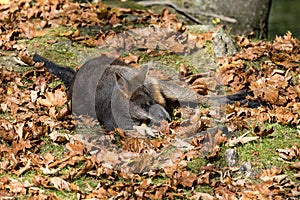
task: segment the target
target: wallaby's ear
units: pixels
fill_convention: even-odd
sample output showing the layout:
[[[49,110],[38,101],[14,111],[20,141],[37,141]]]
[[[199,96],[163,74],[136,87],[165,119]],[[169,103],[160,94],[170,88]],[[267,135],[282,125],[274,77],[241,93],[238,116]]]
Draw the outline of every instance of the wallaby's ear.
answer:
[[[129,86],[130,88],[128,80],[121,74],[117,72],[115,72],[115,77],[116,85],[122,93],[123,93],[127,96],[128,96],[130,95]]]
[[[140,69],[139,76],[139,80],[144,81],[147,75],[149,68],[149,66],[147,65],[143,65]]]
[[[115,77],[116,85],[119,89],[125,96],[130,97],[135,90],[142,86],[147,74],[148,70],[148,65],[144,65],[138,72],[135,76],[130,79],[126,79],[121,73],[115,72]]]

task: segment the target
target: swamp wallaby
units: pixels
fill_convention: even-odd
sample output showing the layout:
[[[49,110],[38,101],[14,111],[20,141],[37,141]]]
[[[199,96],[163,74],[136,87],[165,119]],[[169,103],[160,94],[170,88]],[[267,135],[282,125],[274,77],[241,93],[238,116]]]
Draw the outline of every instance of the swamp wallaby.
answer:
[[[88,61],[76,72],[72,68],[66,67],[62,67],[44,58],[37,54],[32,57],[35,62],[44,62],[44,66],[52,73],[61,79],[68,88],[70,96],[72,100],[72,112],[76,115],[86,115],[96,119],[108,130],[112,130],[118,127],[127,130],[132,129],[134,125],[139,125],[144,122],[150,125],[159,125],[162,120],[170,120],[170,114],[173,108],[180,106],[185,106],[196,107],[199,103],[208,105],[212,102],[219,104],[230,103],[237,101],[243,101],[249,93],[246,91],[242,91],[236,94],[225,96],[201,96],[192,90],[184,86],[166,81],[157,80],[151,77],[147,76],[149,66],[145,65],[139,69],[129,67],[126,64],[106,56],[101,56]],[[254,106],[258,105],[255,101]]]

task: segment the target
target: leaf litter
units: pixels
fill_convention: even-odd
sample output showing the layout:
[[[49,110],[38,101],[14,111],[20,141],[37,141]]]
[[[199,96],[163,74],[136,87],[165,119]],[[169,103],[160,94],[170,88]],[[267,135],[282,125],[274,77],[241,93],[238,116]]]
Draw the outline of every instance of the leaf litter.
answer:
[[[240,136],[225,137],[224,129],[209,129],[209,109],[190,114],[190,125],[184,126],[179,122],[164,122],[156,130],[150,129],[144,138],[134,137],[147,129],[127,133],[120,129],[108,133],[101,130],[103,139],[94,141],[92,137],[83,140],[72,133],[76,124],[70,112],[70,106],[64,85],[60,84],[53,88],[48,86],[53,78],[39,63],[34,63],[25,50],[26,46],[17,40],[43,37],[46,33],[43,28],[56,28],[60,26],[70,26],[76,31],[66,32],[59,36],[92,47],[98,46],[117,36],[117,27],[124,30],[133,29],[138,24],[150,25],[167,28],[173,32],[185,32],[183,24],[177,20],[175,15],[166,10],[161,15],[145,11],[109,7],[104,4],[88,4],[57,0],[49,1],[38,0],[34,2],[22,0],[9,2],[0,6],[0,17],[1,37],[0,42],[1,54],[9,54],[19,59],[18,64],[36,67],[21,73],[15,72],[11,66],[1,65],[0,78],[0,102],[1,106],[0,133],[0,152],[1,156],[0,167],[1,176],[0,187],[0,195],[7,198],[26,195],[36,199],[59,199],[54,190],[75,193],[78,199],[107,199],[112,197],[126,199],[172,199],[176,198],[205,199],[270,199],[296,198],[300,196],[299,184],[288,178],[283,169],[275,167],[265,169],[253,176],[260,181],[249,181],[242,173],[251,171],[251,164],[247,163],[237,166],[234,150],[227,158],[228,166],[219,166],[212,164],[199,166],[196,171],[189,170],[188,164],[200,156],[205,158],[208,164],[220,159],[222,146],[234,147],[272,136],[273,129],[262,129],[258,123],[276,123],[295,126],[299,125],[300,89],[299,76],[300,48],[299,41],[289,32],[284,36],[276,37],[273,42],[259,41],[255,42],[246,37],[235,38],[241,50],[231,57],[218,57],[219,71],[222,83],[234,93],[245,89],[250,91],[245,104],[237,103],[226,106],[226,126],[229,131],[247,131]],[[168,35],[165,44],[172,45],[170,50],[177,53],[190,52],[203,47],[207,41],[212,41],[212,32],[197,34],[188,34],[187,39],[195,43],[176,43],[176,36]],[[202,78],[203,74],[190,73],[185,65],[181,65],[178,71],[196,92],[203,95],[213,91]],[[291,148],[276,149],[279,158],[289,161],[288,169],[295,172],[294,176],[299,182],[299,145],[295,143]],[[65,149],[61,157],[56,156],[50,151],[45,154],[41,154],[41,147],[45,144],[44,137],[50,138],[51,142]],[[135,165],[140,173],[126,173],[126,169],[119,171],[107,162],[99,162],[99,156],[123,167],[122,163],[126,162]],[[84,191],[73,181],[83,177],[91,177],[98,182],[93,187],[87,182]],[[122,147],[119,152],[99,148],[101,142],[119,142]],[[138,65],[139,56],[132,54],[123,58],[127,64]],[[200,192],[194,189],[201,185],[213,188],[210,194]],[[27,173],[33,173],[33,177],[27,180],[19,179]],[[84,29],[95,30],[97,26],[96,34],[85,34]],[[133,41],[130,45],[139,46],[141,41]],[[166,176],[160,183],[154,183],[158,178]],[[158,40],[153,35],[146,41]],[[252,126],[254,130],[252,134],[248,131]],[[153,53],[153,49],[147,49],[149,54]],[[60,133],[59,130],[66,130],[66,134]],[[91,126],[95,123],[86,119]],[[133,16],[133,21],[129,20],[128,16]],[[183,112],[190,113],[183,109],[178,115]],[[91,141],[86,144],[81,141]],[[50,189],[50,195],[45,189]],[[132,163],[133,158],[138,158]]]

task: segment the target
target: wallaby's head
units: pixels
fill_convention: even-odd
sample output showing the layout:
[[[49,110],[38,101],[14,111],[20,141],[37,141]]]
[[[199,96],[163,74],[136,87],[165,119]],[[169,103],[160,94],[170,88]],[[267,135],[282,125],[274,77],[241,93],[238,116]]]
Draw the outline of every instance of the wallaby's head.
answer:
[[[115,74],[116,88],[120,94],[121,98],[120,104],[128,102],[128,106],[130,118],[134,121],[134,124],[144,122],[150,125],[159,125],[162,120],[170,120],[170,116],[163,106],[164,106],[164,98],[160,91],[159,85],[153,81],[149,81],[149,78],[147,77],[148,67],[149,66],[145,65],[132,77],[126,77],[122,74],[117,72]]]

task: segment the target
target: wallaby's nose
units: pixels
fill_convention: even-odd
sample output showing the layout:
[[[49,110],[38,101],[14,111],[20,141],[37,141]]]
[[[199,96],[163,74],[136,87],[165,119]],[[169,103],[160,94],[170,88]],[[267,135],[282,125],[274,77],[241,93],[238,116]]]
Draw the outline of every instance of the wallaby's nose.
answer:
[[[171,119],[169,114],[162,106],[158,104],[156,104],[152,105],[149,109],[150,123],[150,125],[160,125],[160,124],[162,120],[166,120],[170,121]]]

